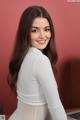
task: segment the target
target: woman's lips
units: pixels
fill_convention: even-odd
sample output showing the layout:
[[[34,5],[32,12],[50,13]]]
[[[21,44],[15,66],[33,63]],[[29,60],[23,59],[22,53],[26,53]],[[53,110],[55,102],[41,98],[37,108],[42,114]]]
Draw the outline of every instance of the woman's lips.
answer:
[[[37,41],[39,44],[43,44],[47,41],[45,40],[38,40]]]

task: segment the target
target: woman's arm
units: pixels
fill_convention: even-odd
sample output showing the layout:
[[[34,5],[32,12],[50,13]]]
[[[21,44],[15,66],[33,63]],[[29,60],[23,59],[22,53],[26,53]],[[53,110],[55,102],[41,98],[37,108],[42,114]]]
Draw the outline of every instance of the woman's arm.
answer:
[[[67,120],[67,117],[65,111],[61,102],[60,99],[58,91],[56,82],[54,76],[51,65],[49,60],[46,56],[42,56],[44,57],[39,58],[37,62],[36,71],[36,76],[38,81],[40,85],[44,95],[47,101],[49,110],[52,117],[52,120]]]

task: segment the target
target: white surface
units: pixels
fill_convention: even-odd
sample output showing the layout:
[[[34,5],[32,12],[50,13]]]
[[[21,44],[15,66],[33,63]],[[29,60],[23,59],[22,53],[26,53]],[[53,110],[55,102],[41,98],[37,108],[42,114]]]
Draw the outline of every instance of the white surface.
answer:
[[[78,120],[73,118],[72,118],[68,116],[68,120]]]
[[[80,110],[74,110],[76,111],[68,112],[67,111],[67,115],[75,114],[76,113],[80,112]],[[72,118],[68,116],[68,120],[78,120],[73,118]]]
[[[0,120],[5,120],[5,115],[0,115]]]

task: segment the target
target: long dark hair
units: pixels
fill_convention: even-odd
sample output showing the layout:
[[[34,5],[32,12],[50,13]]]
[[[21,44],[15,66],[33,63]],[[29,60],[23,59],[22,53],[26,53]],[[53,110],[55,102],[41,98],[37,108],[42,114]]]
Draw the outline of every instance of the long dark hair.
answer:
[[[53,71],[55,72],[55,65],[57,60],[57,56],[55,44],[55,36],[53,23],[50,16],[46,10],[47,9],[42,8],[44,7],[38,6],[30,6],[32,7],[28,7],[23,13],[20,19],[20,20],[16,36],[15,44],[14,49],[11,60],[9,65],[9,69],[8,82],[10,86],[12,89],[15,88],[16,88],[16,84],[19,70],[23,60],[28,51],[31,44],[30,35],[30,31],[32,26],[33,20],[37,17],[42,17],[47,19],[50,25],[51,33],[51,39],[49,43],[45,49],[43,50],[43,54],[45,54],[50,59],[52,67],[53,67]]]

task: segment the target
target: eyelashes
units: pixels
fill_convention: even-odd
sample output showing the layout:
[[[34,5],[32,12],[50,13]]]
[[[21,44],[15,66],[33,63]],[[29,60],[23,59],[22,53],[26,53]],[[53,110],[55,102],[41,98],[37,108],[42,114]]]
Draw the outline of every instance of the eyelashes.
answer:
[[[50,28],[46,28],[48,29],[45,29],[45,31],[50,31]]]
[[[41,31],[38,29],[31,29],[31,32],[35,33]],[[51,28],[48,28],[44,29],[44,32],[52,31],[49,29]]]
[[[31,32],[37,32],[37,30],[31,30]]]

